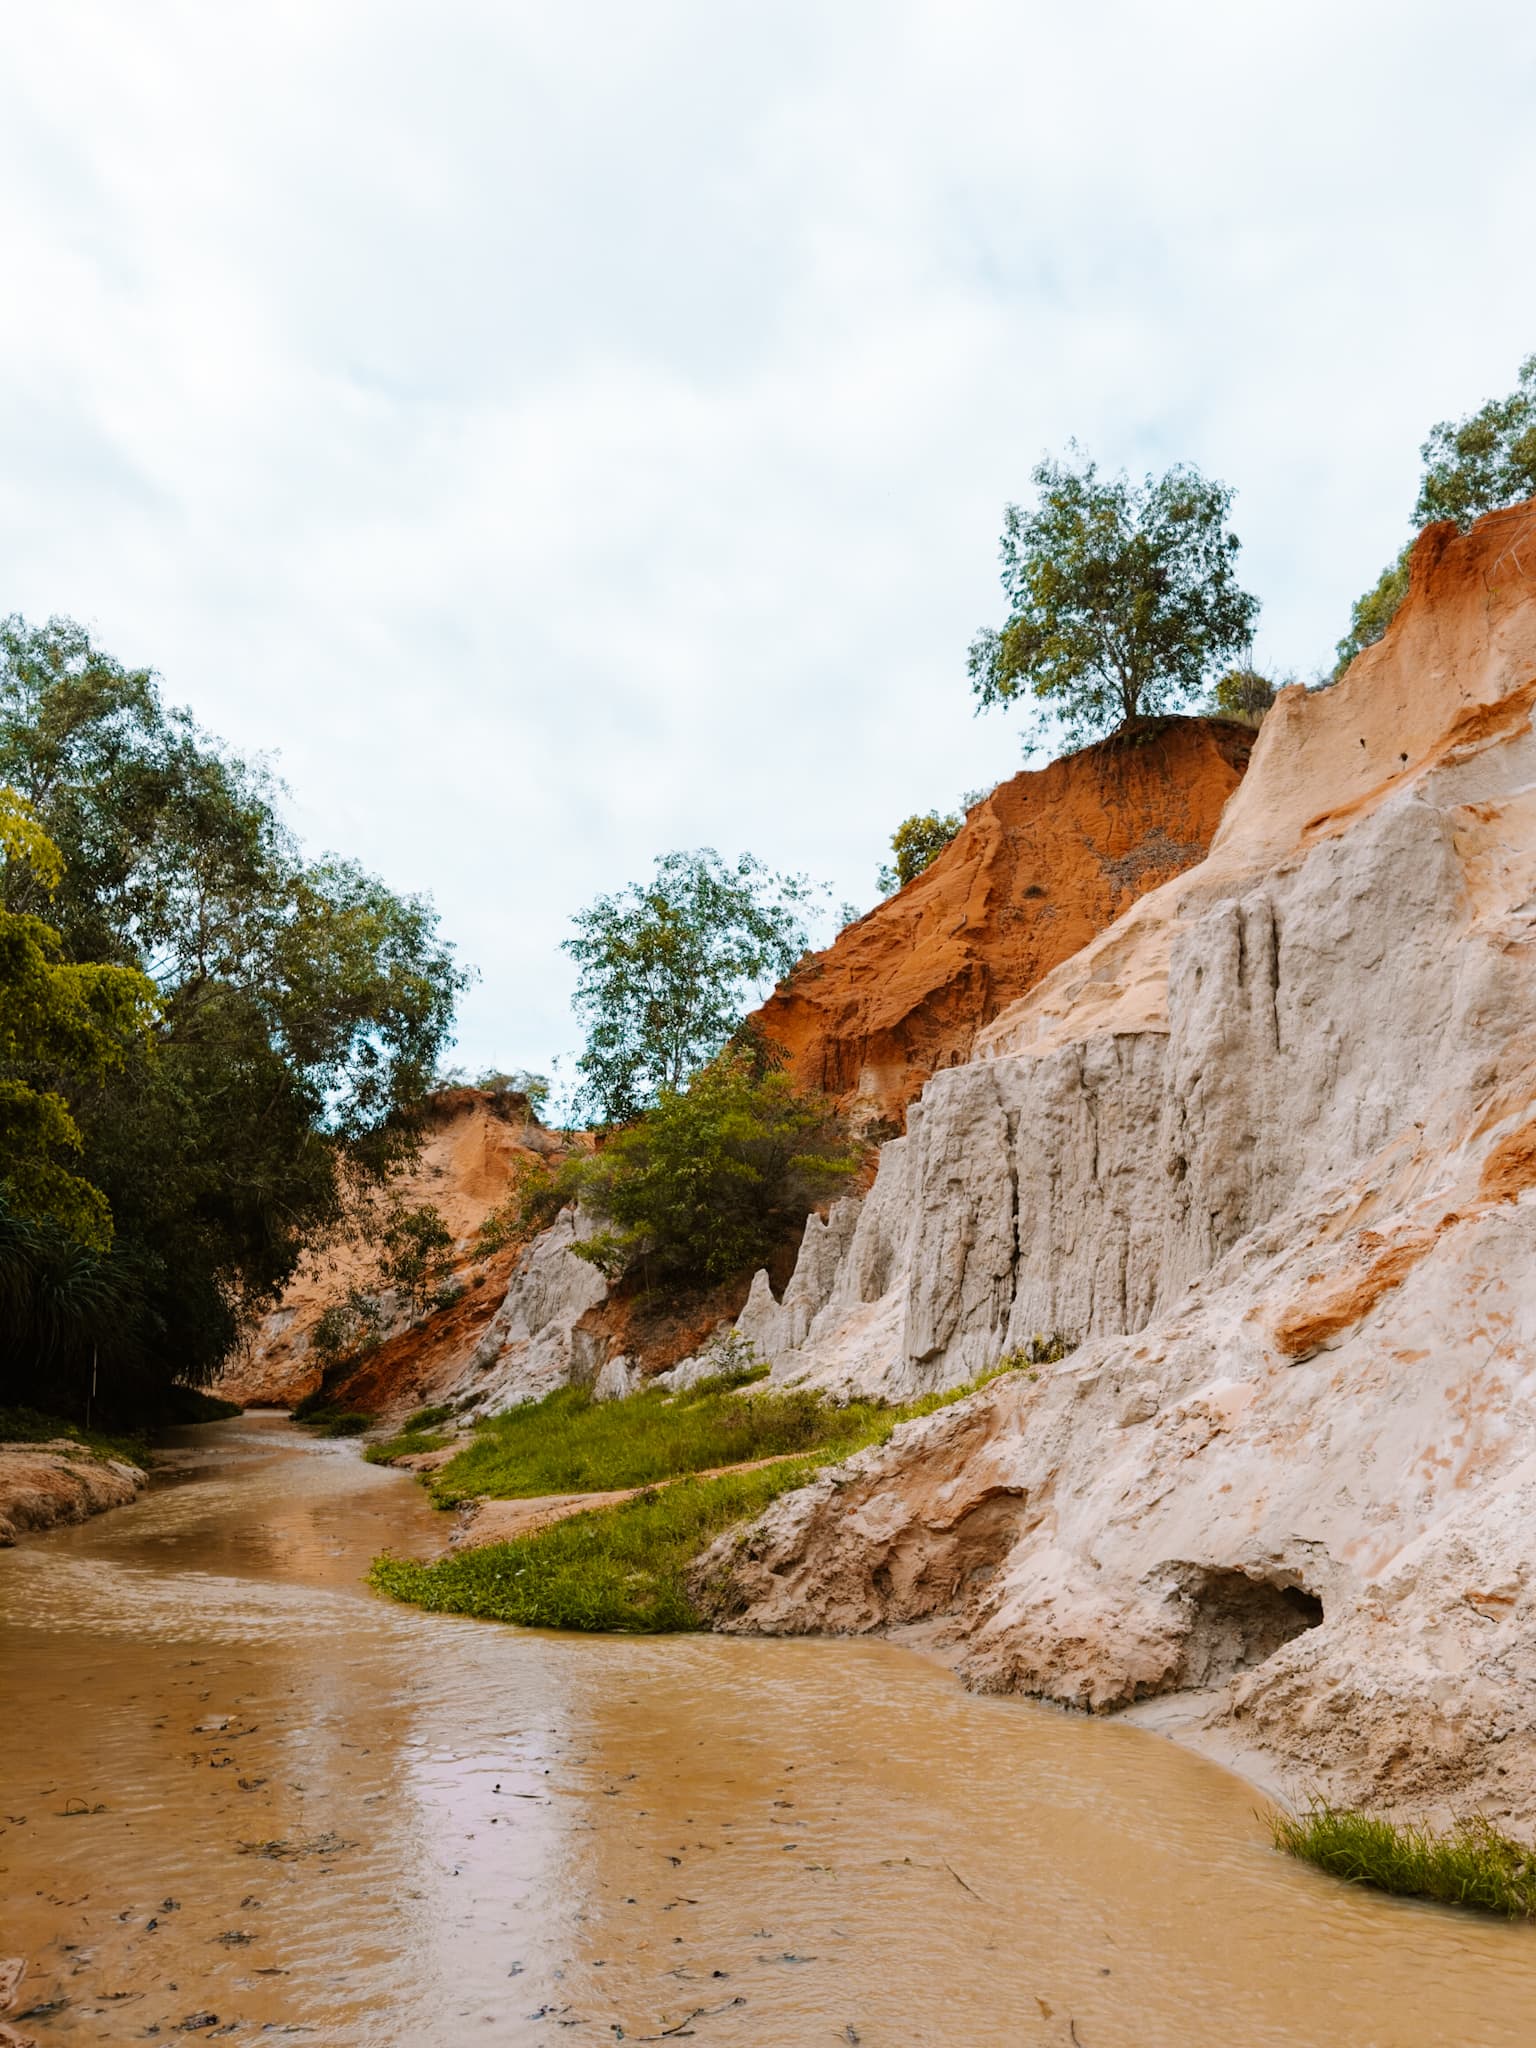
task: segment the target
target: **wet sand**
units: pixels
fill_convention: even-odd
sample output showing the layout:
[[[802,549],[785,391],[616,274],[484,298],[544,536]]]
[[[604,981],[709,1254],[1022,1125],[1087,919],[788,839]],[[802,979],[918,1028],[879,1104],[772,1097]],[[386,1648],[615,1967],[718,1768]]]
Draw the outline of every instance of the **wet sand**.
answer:
[[[12,2022],[42,2043],[297,2039],[339,2048],[694,2039],[709,2044],[1057,2044],[1066,2048],[1512,2048],[1536,2038],[1536,1931],[1353,1892],[1274,1854],[1250,1785],[1139,1728],[966,1693],[939,1666],[884,1643],[567,1637],[427,1615],[375,1599],[360,1578],[375,1551],[435,1552],[447,1529],[414,1482],[266,1416],[188,1432],[192,1467],[97,1522],[26,1539],[0,1558],[0,1949],[29,1959]]]

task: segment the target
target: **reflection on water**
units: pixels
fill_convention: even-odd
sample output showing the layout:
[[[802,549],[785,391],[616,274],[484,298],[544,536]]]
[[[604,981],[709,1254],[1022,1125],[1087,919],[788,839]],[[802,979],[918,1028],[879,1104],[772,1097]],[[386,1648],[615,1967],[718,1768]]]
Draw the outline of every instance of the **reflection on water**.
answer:
[[[410,1480],[363,1465],[351,1445],[314,1443],[274,1417],[198,1430],[201,1465],[121,1511],[0,1553],[0,1952],[28,1955],[24,2028],[46,2043],[288,2036],[335,2047],[682,2040],[727,2044],[1061,2044],[1061,2048],[1499,2048],[1536,2039],[1536,1933],[1350,1892],[1274,1855],[1246,1785],[1147,1733],[963,1692],[946,1672],[884,1644],[564,1638],[421,1614],[371,1598],[359,1577],[378,1548],[426,1553],[442,1527]]]

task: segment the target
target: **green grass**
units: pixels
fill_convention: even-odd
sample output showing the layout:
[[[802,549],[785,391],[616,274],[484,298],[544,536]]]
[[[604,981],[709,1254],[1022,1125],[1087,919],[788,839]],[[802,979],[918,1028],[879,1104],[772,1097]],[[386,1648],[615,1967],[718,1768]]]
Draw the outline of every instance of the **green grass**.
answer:
[[[713,1380],[675,1394],[654,1387],[622,1400],[596,1403],[586,1389],[569,1387],[481,1423],[468,1447],[432,1477],[430,1490],[437,1504],[450,1507],[470,1498],[524,1498],[571,1492],[594,1492],[649,1485],[674,1476],[786,1454],[814,1451],[843,1456],[874,1438],[871,1433],[891,1411],[866,1401],[837,1406],[806,1390],[741,1394]]]
[[[0,1441],[34,1443],[66,1438],[94,1457],[117,1459],[143,1467],[150,1461],[145,1439],[141,1436],[108,1434],[82,1428],[66,1420],[25,1407],[0,1408]]]
[[[376,1464],[389,1465],[399,1458],[439,1449],[449,1441],[448,1437],[408,1426],[394,1437],[369,1446],[363,1451],[365,1461]]]
[[[406,1433],[432,1430],[450,1419],[455,1411],[453,1403],[444,1403],[422,1407],[406,1418],[402,1428]]]
[[[1422,1826],[1399,1824],[1359,1811],[1318,1802],[1301,1815],[1272,1815],[1271,1826],[1276,1846],[1346,1881],[1387,1892],[1487,1911],[1513,1918],[1536,1918],[1536,1851],[1504,1834],[1479,1815],[1463,1819],[1443,1835]]]
[[[685,1590],[686,1566],[722,1531],[761,1512],[776,1496],[806,1482],[823,1459],[814,1456],[709,1479],[686,1478],[613,1507],[576,1515],[528,1538],[455,1554],[429,1565],[386,1557],[374,1561],[369,1583],[392,1597],[433,1611],[463,1614],[523,1625],[596,1632],[656,1633],[695,1630],[706,1624]]]
[[[652,1633],[700,1629],[708,1624],[685,1587],[688,1565],[724,1530],[755,1517],[779,1495],[803,1485],[823,1466],[887,1440],[898,1424],[949,1406],[1007,1370],[1036,1375],[1033,1362],[1009,1359],[968,1385],[932,1394],[899,1408],[866,1401],[838,1406],[805,1391],[737,1398],[709,1382],[669,1400],[659,1389],[603,1405],[570,1388],[492,1421],[471,1449],[436,1475],[438,1481],[472,1470],[480,1482],[463,1492],[495,1493],[486,1477],[503,1480],[502,1499],[640,1485],[648,1489],[626,1502],[572,1516],[526,1538],[457,1553],[430,1564],[381,1556],[370,1570],[370,1584],[392,1597],[430,1609],[525,1625],[602,1632]],[[778,1463],[710,1478],[691,1476],[708,1467],[773,1454],[775,1449],[797,1452]],[[665,1469],[667,1460],[685,1457],[694,1462]]]

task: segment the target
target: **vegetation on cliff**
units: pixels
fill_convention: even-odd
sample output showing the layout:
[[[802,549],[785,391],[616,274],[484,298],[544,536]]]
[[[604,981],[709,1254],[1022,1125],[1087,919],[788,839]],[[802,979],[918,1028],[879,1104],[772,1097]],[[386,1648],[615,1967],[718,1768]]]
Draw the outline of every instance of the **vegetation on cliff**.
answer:
[[[580,969],[573,1005],[587,1032],[586,1046],[577,1063],[582,1078],[577,1107],[596,1122],[624,1123],[686,1083],[690,1075],[718,1054],[741,1022],[753,991],[786,975],[807,948],[806,914],[817,891],[805,877],[774,875],[748,853],[732,864],[707,848],[658,857],[652,880],[597,899],[574,918],[575,935],[562,943]]]
[[[100,1409],[123,1419],[154,1413],[173,1380],[206,1380],[233,1346],[244,1318],[281,1289],[306,1243],[337,1217],[348,1180],[386,1180],[416,1142],[411,1114],[435,1071],[463,980],[426,899],[397,895],[351,861],[306,859],[277,815],[277,789],[265,767],[240,759],[163,700],[151,672],[123,668],[67,620],[35,628],[14,617],[0,625],[0,776],[58,852],[58,863],[6,859],[3,911],[57,935],[31,943],[82,987],[123,994],[113,1018],[96,1016],[115,1046],[84,1061],[41,1045],[0,1047],[0,1081],[54,1102],[80,1138],[68,1170],[92,1191],[81,1214],[36,1219],[29,1238],[9,1232],[4,1286],[35,1304],[20,1339],[4,1345],[0,1397],[80,1414],[94,1366]]]
[[[1032,473],[1038,495],[1035,507],[1007,506],[1001,544],[1002,582],[1010,613],[1001,630],[985,629],[973,640],[967,662],[979,709],[1029,698],[1057,718],[1074,743],[1147,715],[1191,704],[1211,671],[1239,655],[1249,644],[1260,605],[1236,580],[1239,540],[1227,525],[1233,491],[1185,464],[1134,485],[1124,474],[1107,478],[1074,444],[1069,460],[1044,459]]]
[[[1411,520],[1415,538],[1424,525],[1450,519],[1464,532],[1478,515],[1536,496],[1536,353],[1522,362],[1515,390],[1505,398],[1492,400],[1460,421],[1442,421],[1433,428],[1419,451],[1425,466]],[[1381,639],[1407,594],[1414,540],[1410,539],[1371,589],[1354,602],[1349,632],[1338,642],[1335,675],[1341,674],[1358,653]]]

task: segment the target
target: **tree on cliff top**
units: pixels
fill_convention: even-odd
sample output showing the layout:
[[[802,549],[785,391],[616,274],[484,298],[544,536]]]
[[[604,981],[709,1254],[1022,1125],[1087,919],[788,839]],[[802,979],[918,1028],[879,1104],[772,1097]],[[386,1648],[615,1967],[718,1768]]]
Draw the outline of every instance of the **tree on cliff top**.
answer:
[[[626,1122],[657,1100],[663,1090],[677,1090],[724,1046],[762,985],[782,978],[807,948],[806,913],[820,891],[805,876],[775,876],[748,853],[728,864],[710,847],[658,857],[652,882],[601,897],[574,918],[576,935],[562,943],[581,968],[573,1004],[587,1028],[587,1045],[577,1064],[583,1078],[577,1099],[581,1112],[596,1121]]]
[[[1340,676],[1359,652],[1381,639],[1409,589],[1410,561],[1418,530],[1435,521],[1453,520],[1463,532],[1481,515],[1536,495],[1536,353],[1520,366],[1516,389],[1506,398],[1492,400],[1460,421],[1442,421],[1433,428],[1420,450],[1425,467],[1412,519],[1415,533],[1376,582],[1352,607],[1350,630],[1337,644],[1334,677]]]
[[[1189,703],[1211,669],[1238,656],[1251,639],[1259,602],[1239,586],[1234,568],[1241,543],[1226,524],[1233,492],[1185,464],[1136,486],[1123,475],[1105,479],[1073,443],[1071,461],[1042,460],[1032,475],[1040,497],[1033,510],[1009,504],[1001,539],[1002,583],[1011,613],[1001,630],[982,630],[970,647],[968,666],[979,709],[1029,696],[1058,715],[1070,739],[1077,743],[1129,720]]]

